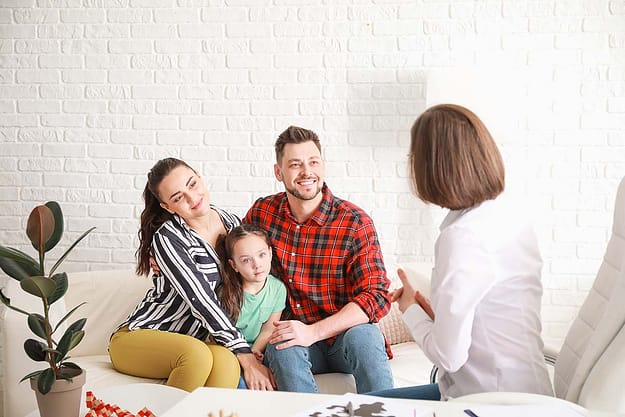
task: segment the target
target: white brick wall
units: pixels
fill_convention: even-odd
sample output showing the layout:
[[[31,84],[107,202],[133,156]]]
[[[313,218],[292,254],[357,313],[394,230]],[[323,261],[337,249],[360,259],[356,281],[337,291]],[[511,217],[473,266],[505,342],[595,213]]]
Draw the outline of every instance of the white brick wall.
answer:
[[[510,188],[524,194],[535,209],[544,258],[544,329],[547,342],[560,342],[595,273],[608,237],[615,186],[625,172],[625,8],[621,0],[528,1],[524,0],[464,1],[449,0],[273,1],[100,0],[94,1],[0,0],[0,243],[28,249],[22,229],[31,206],[53,198],[61,203],[67,217],[67,240],[91,225],[99,227],[65,264],[68,270],[132,267],[137,221],[146,171],[158,157],[175,156],[186,159],[204,173],[216,204],[243,214],[255,198],[281,189],[272,177],[272,144],[277,134],[292,123],[318,131],[324,143],[330,187],[339,195],[359,203],[375,218],[389,268],[401,261],[430,259],[441,211],[418,203],[408,192],[405,166],[410,123],[426,106],[426,73],[458,66],[490,67],[507,76],[510,84],[494,92],[500,117],[509,106],[515,113],[497,138],[507,161]]]

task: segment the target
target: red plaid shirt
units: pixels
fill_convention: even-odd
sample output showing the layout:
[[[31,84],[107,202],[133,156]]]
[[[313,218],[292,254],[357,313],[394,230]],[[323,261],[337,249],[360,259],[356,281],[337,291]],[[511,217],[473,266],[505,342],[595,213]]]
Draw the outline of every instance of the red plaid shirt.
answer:
[[[322,204],[306,222],[299,224],[292,215],[285,192],[258,199],[247,213],[244,222],[257,224],[267,230],[274,248],[276,273],[288,287],[288,300],[292,317],[305,323],[310,324],[332,315],[337,312],[348,303],[354,301],[368,316],[370,322],[376,322],[384,316],[390,308],[389,284],[379,243],[372,219],[361,209],[353,204],[333,196],[328,187],[324,183]]]

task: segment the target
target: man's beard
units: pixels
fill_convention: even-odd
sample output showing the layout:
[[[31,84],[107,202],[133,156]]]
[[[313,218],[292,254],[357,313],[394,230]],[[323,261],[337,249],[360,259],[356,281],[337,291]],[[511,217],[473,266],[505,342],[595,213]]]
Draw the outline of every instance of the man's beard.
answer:
[[[303,195],[298,191],[294,188],[290,188],[285,185],[285,188],[286,192],[292,195],[298,199],[306,201],[312,200],[316,198],[322,190],[323,184],[318,184],[318,186],[316,190],[313,194],[312,196],[305,196]]]

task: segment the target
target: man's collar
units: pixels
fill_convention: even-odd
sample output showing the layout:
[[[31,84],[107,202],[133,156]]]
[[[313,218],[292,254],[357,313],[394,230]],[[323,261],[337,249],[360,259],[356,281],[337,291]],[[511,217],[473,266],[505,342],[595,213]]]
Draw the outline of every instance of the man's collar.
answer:
[[[329,217],[332,209],[334,197],[332,193],[325,182],[321,190],[322,196],[322,200],[320,205],[305,223],[313,221],[319,225],[321,225],[325,223]],[[292,220],[293,222],[298,223],[293,215],[288,202],[288,193],[285,191],[279,208],[280,212],[284,217]]]

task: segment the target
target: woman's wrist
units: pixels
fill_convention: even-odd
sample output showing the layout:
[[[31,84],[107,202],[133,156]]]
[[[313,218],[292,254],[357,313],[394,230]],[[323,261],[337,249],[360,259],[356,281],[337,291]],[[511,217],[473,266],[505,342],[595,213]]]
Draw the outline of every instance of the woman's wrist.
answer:
[[[237,359],[239,362],[242,368],[244,368],[244,369],[252,364],[252,361],[256,361],[256,359],[253,353],[249,352],[244,352],[246,353],[242,353],[236,354]]]

